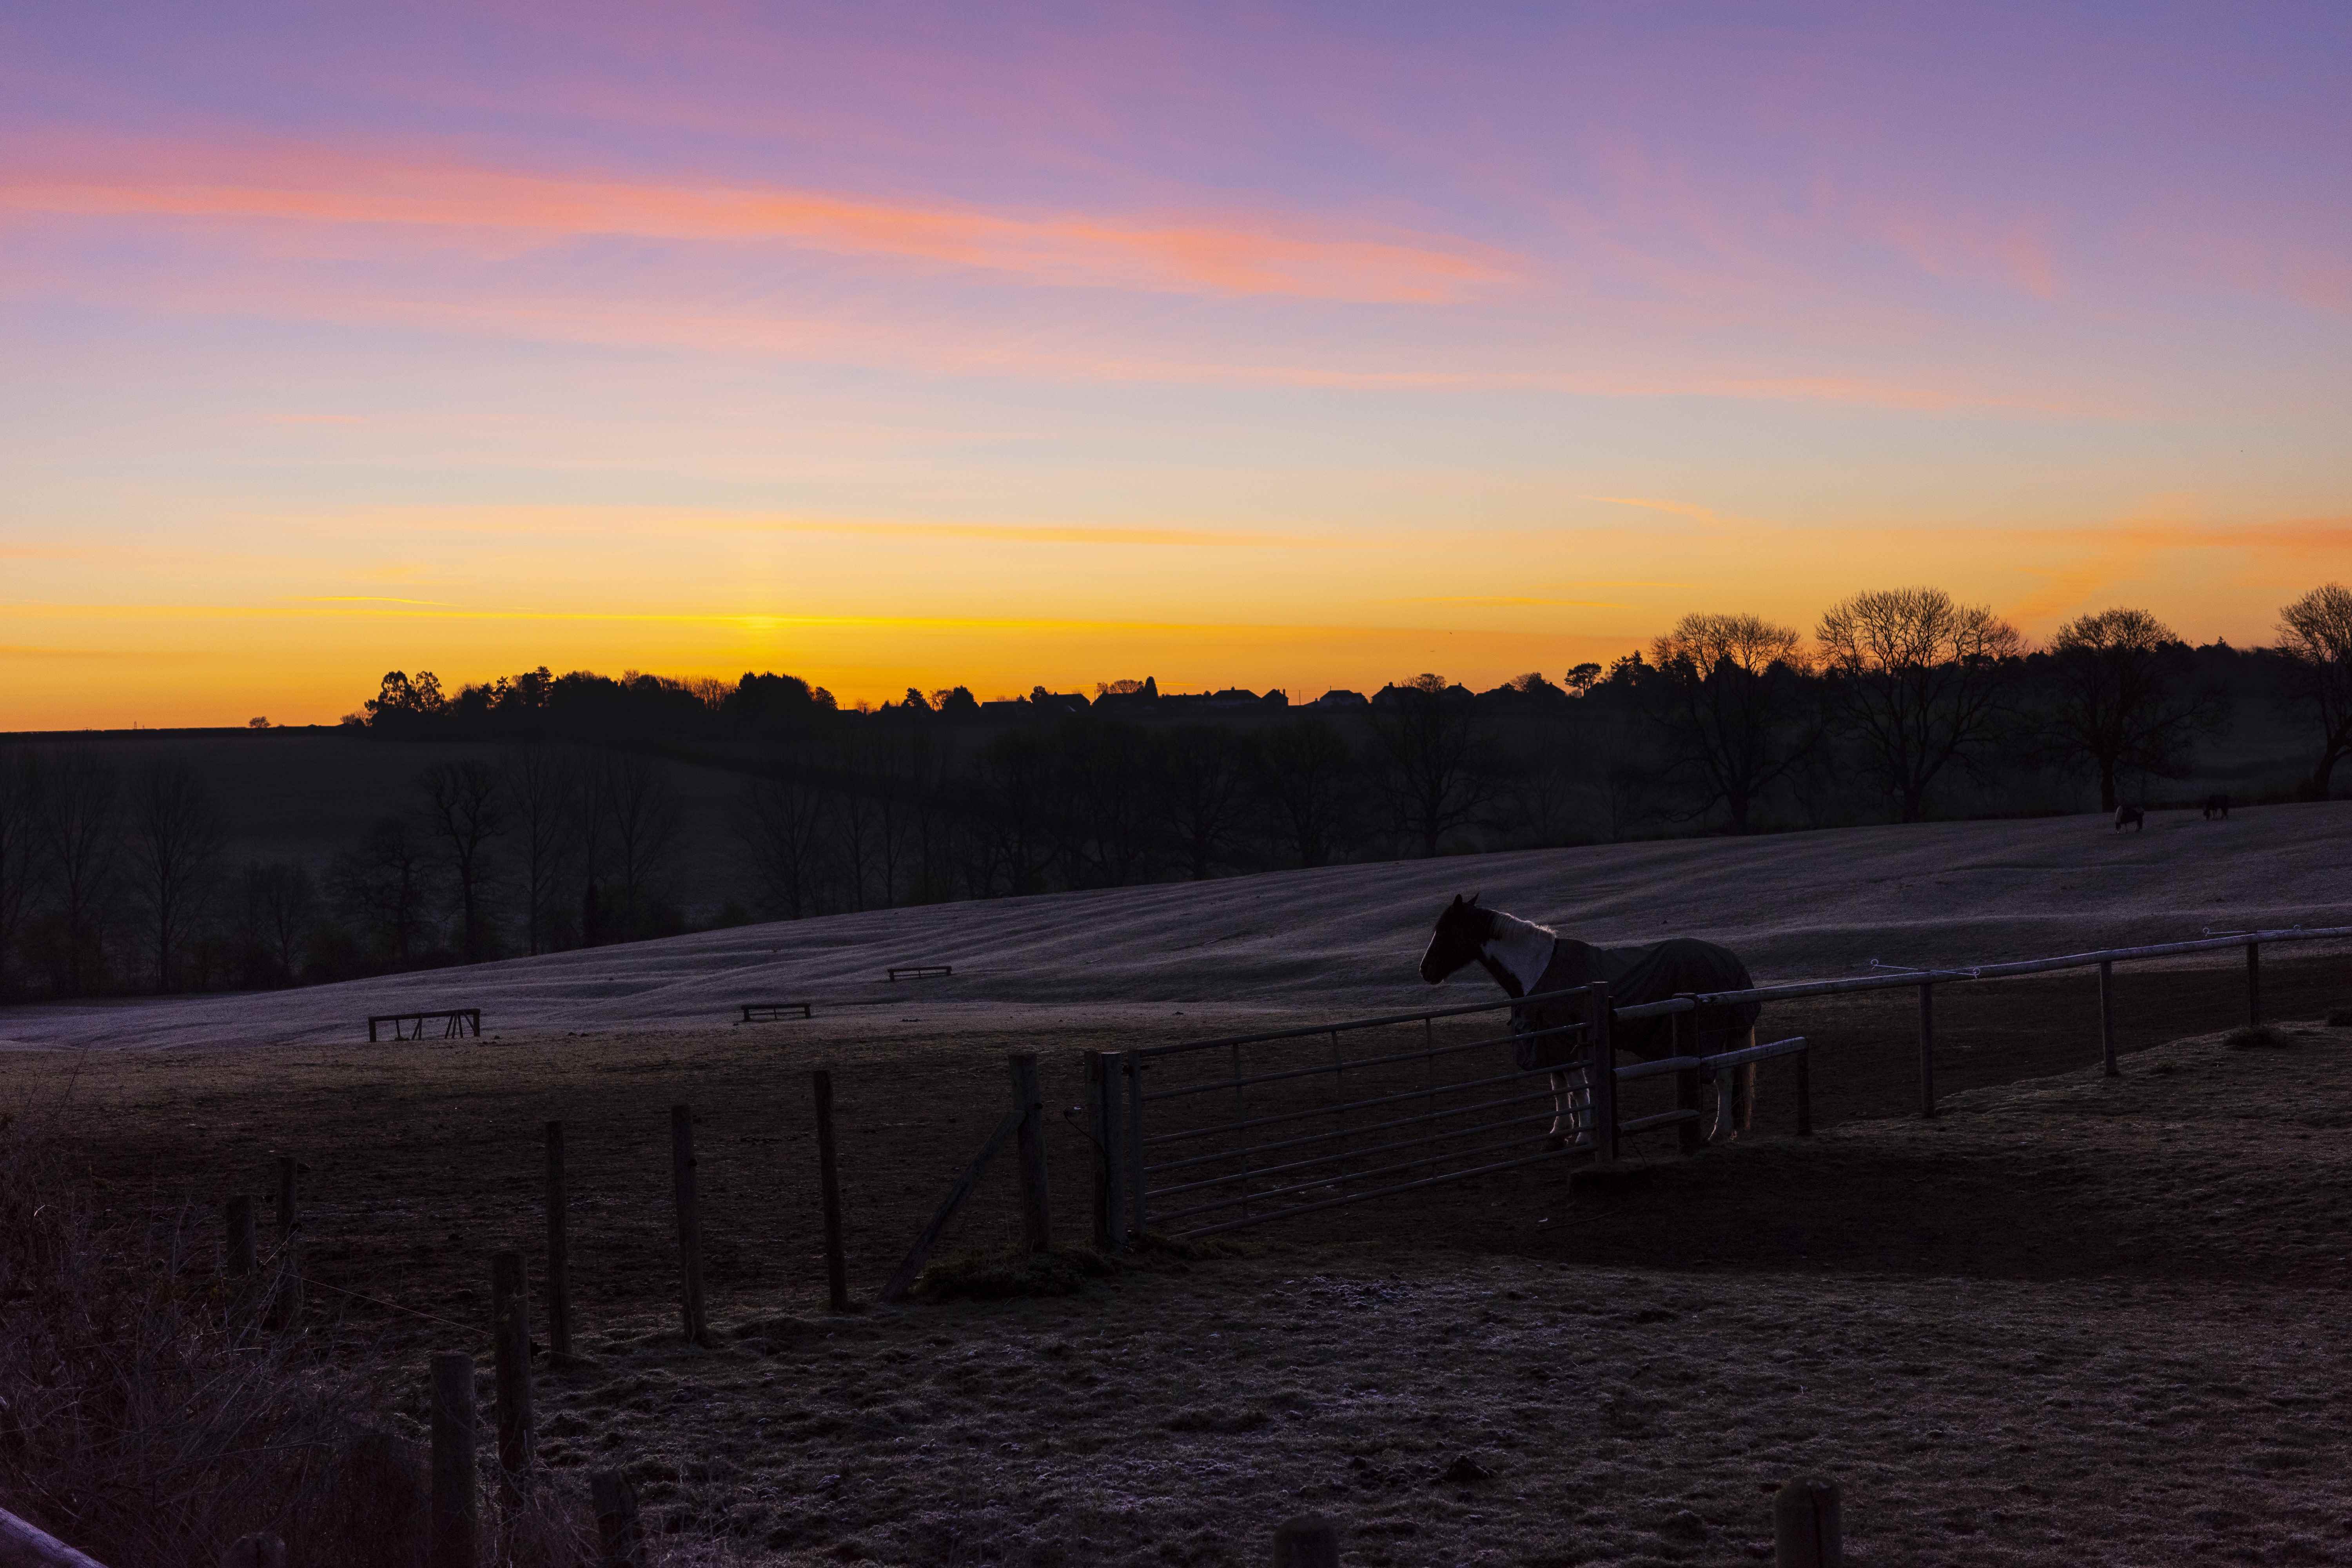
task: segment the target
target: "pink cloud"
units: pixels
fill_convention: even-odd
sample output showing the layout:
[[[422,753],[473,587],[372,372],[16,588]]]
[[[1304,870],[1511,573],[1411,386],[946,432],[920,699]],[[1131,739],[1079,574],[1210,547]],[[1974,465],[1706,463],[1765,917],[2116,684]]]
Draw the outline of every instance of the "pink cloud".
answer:
[[[105,168],[15,169],[0,182],[0,212],[27,216],[126,217],[306,226],[395,226],[551,238],[616,236],[703,243],[757,243],[993,272],[1043,284],[1210,294],[1286,296],[1350,301],[1437,303],[1464,299],[1512,278],[1518,264],[1497,249],[1451,237],[1346,231],[1272,216],[1098,214],[1015,215],[940,201],[910,201],[792,188],[630,181],[519,173],[453,163],[270,148],[255,153],[218,148],[145,152]]]

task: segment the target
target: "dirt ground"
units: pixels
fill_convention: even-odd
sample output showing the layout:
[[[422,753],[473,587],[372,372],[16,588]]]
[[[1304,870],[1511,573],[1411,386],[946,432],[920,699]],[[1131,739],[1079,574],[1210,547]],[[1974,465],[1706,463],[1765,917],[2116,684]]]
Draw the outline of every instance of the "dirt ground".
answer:
[[[1278,1519],[1311,1508],[1341,1522],[1349,1563],[1724,1562],[1769,1553],[1769,1488],[1800,1472],[1840,1479],[1859,1563],[2352,1562],[2352,1438],[2344,1434],[2352,1282],[2352,1030],[2295,1026],[2284,1047],[2231,1052],[2212,1034],[2243,1014],[2236,970],[2134,971],[2123,987],[2124,1077],[2097,1075],[2091,983],[2080,976],[1947,990],[1937,1002],[1942,1116],[1917,1120],[1910,993],[1792,1005],[1765,1027],[1813,1039],[1817,1137],[1789,1138],[1787,1087],[1768,1070],[1759,1135],[1686,1162],[1661,1158],[1603,1193],[1542,1165],[1244,1233],[1240,1256],[1152,1259],[1071,1298],[824,1312],[805,1066],[835,1065],[854,1290],[866,1303],[1005,1103],[1003,1051],[1043,1049],[1051,1104],[1075,1101],[1080,1049],[1152,1043],[1133,1021],[1095,1038],[766,1025],[700,1035],[0,1057],[0,1103],[70,1138],[121,1223],[267,1185],[277,1153],[303,1160],[302,1249],[317,1333],[365,1360],[394,1411],[414,1419],[428,1349],[487,1346],[487,1253],[520,1244],[540,1268],[540,1123],[561,1116],[572,1154],[573,1296],[588,1364],[541,1374],[542,1453],[557,1470],[623,1465],[665,1527],[731,1540],[748,1561],[1218,1563],[1260,1560]],[[667,1105],[695,1105],[716,1348],[680,1343],[667,1183]],[[2352,1003],[2352,971],[2334,958],[2264,963],[2270,1015],[2310,1019]],[[1083,1239],[1083,1143],[1058,1123],[1048,1137],[1062,1236]],[[948,1247],[999,1246],[1013,1236],[1008,1175],[986,1183]]]

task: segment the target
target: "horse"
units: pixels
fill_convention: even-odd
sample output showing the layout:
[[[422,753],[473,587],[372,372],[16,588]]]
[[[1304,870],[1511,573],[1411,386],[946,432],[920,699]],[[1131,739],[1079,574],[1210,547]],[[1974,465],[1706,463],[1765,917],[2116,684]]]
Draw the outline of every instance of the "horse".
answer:
[[[2126,826],[2131,826],[2137,831],[2144,831],[2145,812],[2142,807],[2127,805],[2118,805],[2114,818],[2115,830],[2120,831]]]
[[[2209,821],[2216,819],[2228,820],[2231,801],[2226,793],[2216,793],[2207,798],[2203,805],[2203,818]]]
[[[1748,990],[1753,983],[1743,963],[1727,948],[1684,937],[1640,947],[1604,949],[1560,936],[1553,930],[1456,895],[1439,917],[1419,971],[1433,986],[1475,961],[1514,999],[1607,981],[1612,1004],[1630,1005],[1667,999],[1681,993]],[[1521,1070],[1549,1068],[1556,1114],[1548,1135],[1555,1149],[1588,1140],[1581,1109],[1591,1104],[1590,1048],[1539,1031],[1583,1022],[1582,997],[1512,1008],[1517,1057]],[[1710,1055],[1754,1045],[1760,1003],[1745,1003],[1698,1007],[1693,1013],[1618,1022],[1611,1033],[1613,1047],[1646,1060],[1681,1054]],[[1730,1069],[1731,1093],[1717,1095],[1716,1122],[1708,1140],[1729,1142],[1752,1125],[1757,1065],[1748,1061]]]

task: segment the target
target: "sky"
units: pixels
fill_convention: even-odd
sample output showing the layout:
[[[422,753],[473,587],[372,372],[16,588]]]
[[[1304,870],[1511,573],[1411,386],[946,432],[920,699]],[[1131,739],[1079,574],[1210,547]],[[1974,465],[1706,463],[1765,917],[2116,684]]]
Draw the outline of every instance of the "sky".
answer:
[[[856,701],[963,683],[984,697],[1154,675],[1163,689],[1371,688],[1428,669],[1480,688],[1640,647],[1687,611],[1751,611],[1806,630],[1851,593],[1927,582],[2045,637],[2074,615],[2135,604],[2193,640],[2269,641],[2280,605],[2352,569],[2352,11],[2341,5],[0,5],[0,730],[334,721],[395,668],[460,682],[535,666],[719,676],[789,669]]]

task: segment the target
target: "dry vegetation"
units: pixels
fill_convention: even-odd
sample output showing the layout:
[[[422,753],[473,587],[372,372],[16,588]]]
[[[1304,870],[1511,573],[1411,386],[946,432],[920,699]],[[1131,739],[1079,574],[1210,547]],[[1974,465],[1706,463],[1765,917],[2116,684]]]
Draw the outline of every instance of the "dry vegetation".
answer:
[[[108,1258],[115,1308],[163,1314],[137,1335],[100,1328],[91,1286],[46,1282],[64,1243],[13,1222],[7,1376],[75,1415],[16,1416],[5,1458],[10,1497],[110,1562],[188,1563],[257,1520],[299,1521],[334,1480],[329,1463],[254,1468],[237,1489],[161,1419],[98,1397],[104,1386],[206,1389],[220,1454],[272,1427],[346,1453],[352,1409],[401,1443],[421,1437],[425,1355],[447,1345],[487,1350],[487,1253],[536,1238],[540,1121],[562,1117],[571,1142],[574,1289],[586,1361],[541,1373],[541,1452],[560,1489],[603,1464],[632,1473],[670,1550],[768,1562],[1223,1563],[1255,1560],[1275,1521],[1309,1506],[1344,1522],[1351,1563],[1721,1562],[1762,1549],[1770,1484],[1811,1469],[1845,1481],[1851,1542],[1863,1563],[2352,1559],[2352,1441],[2342,1437],[2352,1231],[2352,1033],[2301,1024],[2233,1049],[2234,972],[2134,972],[2121,1080],[2056,1069],[2092,1057],[2088,983],[2077,977],[1952,990],[1938,1003],[1948,1113],[1933,1124],[1901,1118],[1911,1093],[1907,994],[1813,1003],[1767,1023],[1815,1039],[1820,1137],[1778,1137],[1789,1107],[1768,1071],[1762,1136],[1595,1194],[1543,1167],[1287,1224],[1223,1256],[1157,1252],[1101,1277],[1066,1269],[1075,1293],[823,1313],[803,1066],[836,1062],[856,1289],[872,1292],[1003,1103],[1003,1050],[1044,1046],[1050,1104],[1074,1100],[1077,1049],[1172,1037],[1184,1022],[1062,1035],[888,1032],[840,1019],[707,1032],[397,1046],[0,1057],[0,1093],[44,1118],[91,1205],[80,1256]],[[310,1309],[298,1334],[266,1334],[236,1317],[215,1270],[219,1196],[261,1190],[278,1152],[306,1161],[303,1243]],[[717,1345],[695,1350],[677,1338],[664,1108],[696,1104]],[[2352,993],[2341,958],[2272,959],[2263,975],[2274,1015],[2323,1018]],[[983,1254],[1014,1233],[1002,1172],[949,1244]],[[1065,1239],[1085,1210],[1077,1135],[1056,1124],[1051,1148]],[[62,1493],[112,1443],[112,1489]],[[132,1499],[219,1499],[174,1515]]]

